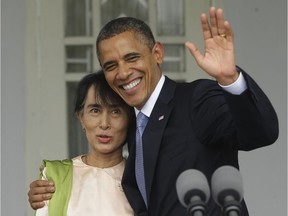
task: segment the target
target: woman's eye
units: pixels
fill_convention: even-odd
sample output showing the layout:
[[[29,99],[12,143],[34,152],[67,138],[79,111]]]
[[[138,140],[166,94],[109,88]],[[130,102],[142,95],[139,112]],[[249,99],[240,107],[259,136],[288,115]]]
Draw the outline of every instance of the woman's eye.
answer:
[[[92,108],[91,111],[93,113],[98,113],[99,111],[100,110],[96,108]]]
[[[112,110],[112,113],[115,114],[119,114],[120,112],[120,110],[119,109],[116,109]]]

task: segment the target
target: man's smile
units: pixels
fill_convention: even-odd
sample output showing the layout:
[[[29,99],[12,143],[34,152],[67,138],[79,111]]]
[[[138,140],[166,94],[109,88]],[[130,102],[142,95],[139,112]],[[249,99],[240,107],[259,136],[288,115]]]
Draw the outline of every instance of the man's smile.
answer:
[[[130,90],[134,88],[136,86],[141,82],[141,78],[137,78],[137,79],[133,81],[126,85],[122,85],[123,89],[126,90]]]

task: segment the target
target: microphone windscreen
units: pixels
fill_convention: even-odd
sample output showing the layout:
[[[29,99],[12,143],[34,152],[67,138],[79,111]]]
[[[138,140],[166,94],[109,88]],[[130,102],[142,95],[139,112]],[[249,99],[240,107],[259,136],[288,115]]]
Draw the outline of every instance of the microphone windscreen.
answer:
[[[235,167],[226,165],[228,166],[223,166],[218,168],[213,174],[211,180],[211,184],[212,196],[214,200],[218,205],[223,206],[224,200],[225,197],[229,195],[234,197],[235,200],[239,202],[243,199],[243,186],[242,177],[239,171]]]
[[[189,169],[181,173],[178,177],[176,183],[176,187],[178,198],[181,204],[185,207],[188,205],[190,200],[189,199],[195,195],[199,195],[200,192],[201,196],[201,197],[205,203],[209,201],[210,195],[210,189],[206,177],[203,173],[198,170],[193,169]],[[188,198],[189,201],[187,202],[187,195],[189,196]]]

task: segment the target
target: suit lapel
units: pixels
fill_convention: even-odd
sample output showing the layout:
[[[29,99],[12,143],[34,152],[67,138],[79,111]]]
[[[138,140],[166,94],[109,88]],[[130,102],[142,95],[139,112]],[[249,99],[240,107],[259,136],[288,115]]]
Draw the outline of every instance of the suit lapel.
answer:
[[[171,113],[172,108],[167,105],[173,97],[176,85],[177,84],[166,77],[165,82],[155,105],[151,114],[143,135],[143,146],[144,160],[145,178],[148,203],[149,202],[152,185],[157,162],[158,155],[160,150],[161,143],[163,135],[165,129]]]

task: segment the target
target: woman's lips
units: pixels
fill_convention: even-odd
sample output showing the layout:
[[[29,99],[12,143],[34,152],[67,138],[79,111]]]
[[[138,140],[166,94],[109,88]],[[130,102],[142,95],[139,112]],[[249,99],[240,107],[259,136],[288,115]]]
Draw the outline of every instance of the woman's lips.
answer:
[[[102,135],[98,135],[97,138],[98,136],[98,140],[102,143],[106,143],[110,142],[111,138],[110,136]]]

